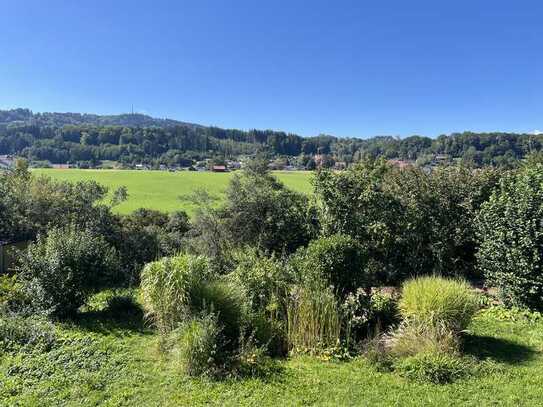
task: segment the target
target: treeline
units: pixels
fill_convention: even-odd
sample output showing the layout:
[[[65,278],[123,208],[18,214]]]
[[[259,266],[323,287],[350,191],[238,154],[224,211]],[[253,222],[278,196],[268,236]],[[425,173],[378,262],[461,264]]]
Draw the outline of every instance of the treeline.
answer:
[[[542,150],[543,135],[504,133],[475,133],[467,132],[441,136],[435,139],[419,136],[413,136],[401,139],[389,136],[381,136],[368,139],[342,138],[325,135],[313,137],[302,137],[295,134],[269,130],[254,130],[246,131],[202,126],[165,119],[156,119],[140,114],[127,114],[115,116],[103,116],[73,113],[33,113],[25,108],[0,112],[0,153],[21,156],[33,161],[48,161],[52,163],[89,163],[93,165],[105,160],[118,161],[128,165],[139,163],[189,166],[196,160],[211,158],[234,159],[245,155],[266,154],[271,158],[282,156],[297,157],[299,165],[306,166],[316,154],[328,158],[324,162],[331,164],[335,161],[350,163],[357,162],[364,158],[384,157],[390,159],[415,161],[422,166],[432,163],[437,155],[443,155],[444,161],[459,161],[470,167],[496,166],[506,168],[516,167],[518,161],[531,152]]]

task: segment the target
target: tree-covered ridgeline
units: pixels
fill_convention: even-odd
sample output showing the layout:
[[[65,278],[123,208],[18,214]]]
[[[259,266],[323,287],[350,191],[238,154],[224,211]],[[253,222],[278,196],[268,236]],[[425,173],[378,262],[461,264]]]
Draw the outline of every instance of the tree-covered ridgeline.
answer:
[[[251,130],[247,131],[204,126],[167,119],[157,119],[141,114],[125,114],[110,116],[74,113],[34,113],[27,109],[0,111],[0,155],[18,155],[33,161],[48,161],[52,163],[96,163],[106,160],[118,161],[125,164],[143,163],[188,166],[195,160],[210,158],[232,159],[244,155],[264,153],[273,158],[283,156],[298,157],[300,165],[306,166],[314,155],[325,155],[329,164],[335,161],[348,163],[357,162],[363,158],[375,158],[381,156],[385,158],[414,161],[421,165],[429,164],[438,156],[446,160],[458,160],[471,167],[493,166],[510,168],[516,166],[517,161],[532,152],[541,150],[543,143],[543,134],[491,133],[462,132],[431,138],[416,135],[404,138],[381,136],[366,139],[352,138],[342,138],[326,135],[307,137],[274,130]]]

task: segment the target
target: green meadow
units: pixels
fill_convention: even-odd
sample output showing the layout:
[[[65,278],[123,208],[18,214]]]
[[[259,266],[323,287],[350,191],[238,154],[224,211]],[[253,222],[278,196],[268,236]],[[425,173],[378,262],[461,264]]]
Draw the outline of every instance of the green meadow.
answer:
[[[153,171],[123,170],[36,169],[33,173],[46,175],[59,180],[64,180],[73,182],[83,180],[94,180],[108,187],[111,191],[121,186],[126,186],[129,194],[128,200],[115,208],[117,212],[125,214],[140,208],[147,208],[170,212],[175,210],[184,209],[190,214],[194,213],[195,205],[181,198],[191,195],[195,190],[203,189],[217,198],[221,197],[234,173],[191,172],[187,171],[181,172]],[[312,192],[311,179],[311,172],[299,172],[277,171],[273,173],[286,185],[294,190],[304,193]]]

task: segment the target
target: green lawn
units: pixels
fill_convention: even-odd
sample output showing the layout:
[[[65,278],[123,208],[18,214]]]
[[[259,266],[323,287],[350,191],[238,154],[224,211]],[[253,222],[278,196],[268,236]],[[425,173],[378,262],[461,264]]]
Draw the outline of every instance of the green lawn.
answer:
[[[189,172],[142,171],[128,170],[85,170],[71,169],[67,170],[45,169],[36,169],[34,173],[47,175],[60,180],[76,181],[81,180],[94,180],[108,187],[112,190],[123,185],[128,187],[129,199],[115,209],[120,213],[127,213],[142,207],[166,211],[172,211],[178,209],[185,209],[189,214],[194,212],[194,206],[188,202],[180,200],[179,197],[189,195],[198,188],[203,188],[213,195],[220,196],[224,191],[233,173]],[[311,172],[295,172],[279,171],[273,173],[290,188],[305,193],[309,193],[313,190],[310,184]]]
[[[541,405],[543,398],[543,322],[503,321],[492,315],[480,316],[473,321],[465,352],[479,358],[492,360],[494,368],[486,373],[445,385],[422,384],[410,382],[392,373],[379,372],[362,358],[347,362],[326,362],[313,358],[303,357],[277,362],[278,370],[274,376],[266,378],[236,379],[215,382],[202,379],[190,379],[175,369],[175,365],[156,351],[156,334],[144,327],[140,318],[112,320],[107,313],[98,310],[82,315],[78,321],[57,326],[65,344],[48,352],[21,352],[13,354],[4,354],[0,363],[0,405],[41,406],[57,405],[90,406],[95,405],[118,406],[165,406],[226,405],[289,406],[293,405],[420,406],[426,405],[447,406]]]

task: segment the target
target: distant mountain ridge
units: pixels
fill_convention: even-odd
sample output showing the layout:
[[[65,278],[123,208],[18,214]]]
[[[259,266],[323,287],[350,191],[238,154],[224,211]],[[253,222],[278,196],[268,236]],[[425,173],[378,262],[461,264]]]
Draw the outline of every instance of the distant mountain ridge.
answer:
[[[126,113],[114,115],[103,115],[80,113],[64,112],[66,113],[52,112],[34,113],[29,109],[20,108],[8,110],[0,110],[0,124],[27,124],[31,125],[60,127],[66,125],[83,125],[106,126],[148,127],[158,127],[162,128],[176,126],[185,126],[193,128],[199,128],[206,127],[200,125],[166,118],[162,119],[139,113]]]

